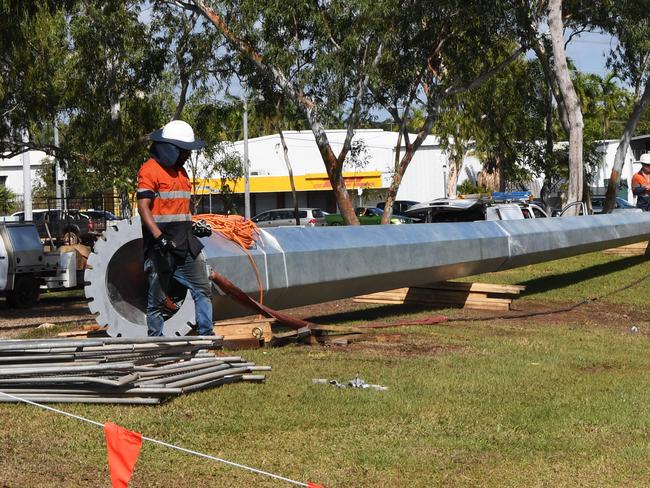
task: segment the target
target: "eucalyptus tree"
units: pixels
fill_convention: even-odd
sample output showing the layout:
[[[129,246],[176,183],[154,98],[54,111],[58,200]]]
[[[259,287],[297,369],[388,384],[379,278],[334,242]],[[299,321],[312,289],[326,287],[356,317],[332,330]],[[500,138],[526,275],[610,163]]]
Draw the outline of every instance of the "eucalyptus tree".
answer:
[[[548,0],[548,25],[550,34],[553,57],[552,69],[563,103],[568,124],[569,146],[569,178],[567,196],[569,202],[581,201],[583,197],[584,172],[583,157],[583,133],[584,125],[582,111],[570,74],[567,62],[564,35],[564,22],[562,4],[562,0]]]
[[[404,175],[416,152],[429,135],[439,115],[444,101],[477,87],[521,55],[522,48],[513,42],[512,20],[505,4],[494,1],[490,9],[485,9],[485,2],[473,1],[444,0],[440,1],[412,1],[398,5],[384,31],[385,43],[383,55],[370,85],[374,103],[389,112],[399,131],[399,136],[393,177],[387,193],[385,210],[381,223],[389,223],[393,204]],[[417,134],[411,139],[409,127]],[[403,139],[404,153],[400,153]],[[415,124],[416,116],[420,122]]]
[[[389,2],[332,0],[316,2],[301,0],[290,0],[280,3],[251,0],[230,0],[219,2],[195,0],[170,2],[203,15],[227,38],[232,50],[239,55],[241,68],[252,67],[255,76],[266,76],[294,104],[313,133],[326,169],[327,174],[343,217],[348,224],[358,224],[343,176],[343,165],[351,149],[354,130],[364,111],[369,79],[382,56],[383,35],[397,9],[387,7]],[[328,139],[325,128],[331,117],[341,112],[345,113],[346,137],[340,150],[335,151]]]
[[[641,2],[625,0],[617,2],[605,2],[609,8],[609,14],[610,21],[605,24],[605,29],[618,39],[618,44],[611,53],[608,62],[611,69],[626,83],[633,89],[633,104],[619,143],[608,185],[604,208],[604,213],[613,211],[621,173],[629,147],[630,140],[634,133],[640,120],[650,101],[650,24],[649,11],[650,5],[648,1]]]
[[[68,53],[68,44],[66,40],[67,26],[67,17],[72,10],[73,1],[61,2],[48,1],[36,2],[25,2],[18,0],[0,0],[0,156],[11,157],[36,146],[32,136],[29,141],[23,141],[23,134],[27,129],[32,135],[53,121],[65,95],[65,78],[62,74]]]

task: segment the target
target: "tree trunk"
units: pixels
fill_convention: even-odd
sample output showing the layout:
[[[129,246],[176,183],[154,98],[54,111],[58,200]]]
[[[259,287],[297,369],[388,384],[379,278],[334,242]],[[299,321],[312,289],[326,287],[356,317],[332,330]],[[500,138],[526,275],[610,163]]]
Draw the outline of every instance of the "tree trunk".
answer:
[[[567,203],[581,201],[583,194],[583,120],[578,98],[571,80],[564,45],[562,13],[562,0],[549,0],[549,24],[554,58],[553,69],[564,102],[569,125],[569,175]],[[577,206],[574,214],[577,214]]]
[[[462,166],[463,158],[454,158],[449,160],[449,166],[448,164],[449,171],[447,174],[447,189],[446,187],[447,198],[457,198],[458,175]],[[460,159],[461,163],[459,166],[458,159]]]
[[[456,154],[449,159],[448,168],[447,183],[446,194],[447,198],[453,199],[457,198],[457,186],[459,174],[462,168],[463,156],[462,154]]]
[[[349,225],[359,225],[358,219],[354,211],[354,207],[350,199],[345,183],[342,172],[342,165],[334,153],[328,140],[325,132],[318,122],[312,125],[312,131],[316,137],[316,143],[322,158],[325,164],[326,171],[340,211],[345,223]]]
[[[186,105],[187,93],[189,86],[189,81],[186,76],[181,76],[181,87],[178,104],[177,104],[173,120],[178,120],[180,119],[185,106]]]
[[[407,146],[404,155],[401,160],[392,179],[391,184],[387,192],[385,203],[384,212],[381,218],[381,224],[389,224],[392,216],[393,205],[402,179],[407,167],[411,161],[416,149],[413,144]]]
[[[505,167],[506,165],[504,156],[499,156],[497,162],[497,166],[495,170],[498,175],[498,188],[500,192],[506,192],[506,186]]]
[[[299,226],[300,224],[299,209],[292,167],[289,158],[288,153],[288,149],[283,133],[282,129],[278,124],[278,131],[283,149],[284,160],[287,167],[288,171],[294,206],[294,216],[296,221],[296,225]]]
[[[635,102],[631,115],[627,122],[621,139],[618,146],[606,193],[606,198],[604,204],[603,213],[611,213],[614,208],[617,191],[620,181],[620,177],[624,164],[626,155],[628,151],[630,140],[643,113],[650,100],[650,81],[645,86],[643,96]]]

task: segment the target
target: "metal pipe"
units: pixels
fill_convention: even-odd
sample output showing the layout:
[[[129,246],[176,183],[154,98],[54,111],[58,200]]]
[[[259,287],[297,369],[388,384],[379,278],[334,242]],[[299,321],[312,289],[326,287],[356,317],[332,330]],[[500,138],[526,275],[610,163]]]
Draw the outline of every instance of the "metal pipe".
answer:
[[[150,384],[170,384],[182,380],[199,376],[218,371],[226,370],[233,368],[228,364],[223,364],[222,364],[190,371],[180,374],[176,374],[162,378],[151,379],[142,381],[141,384],[145,385]]]
[[[8,388],[2,387],[0,391],[20,396],[25,395],[41,394],[54,395],[102,395],[106,394],[113,395],[161,395],[165,396],[178,395],[183,393],[183,388],[160,388],[138,387],[120,390],[112,389],[91,389],[77,388],[71,389],[59,388]]]
[[[190,393],[226,384],[237,382],[242,380],[242,375],[230,375],[228,376],[188,386],[182,388],[184,394],[186,393]]]
[[[557,259],[650,239],[650,212],[638,213],[631,212],[606,215],[462,223],[307,228],[289,227],[262,230],[257,246],[249,252],[262,278],[265,305],[277,309],[286,308],[500,270]],[[108,325],[108,334],[140,337],[146,334],[145,305],[145,279],[142,269],[142,245],[140,219],[114,222],[106,231],[106,240],[98,241],[88,261],[90,268],[86,270],[86,296],[91,299],[89,306],[100,325]],[[252,297],[259,294],[257,276],[246,255],[237,245],[215,233],[202,239],[207,263]],[[166,321],[163,330],[166,335],[174,336],[187,334],[194,319],[194,305],[188,293],[176,314]],[[251,313],[214,288],[212,299],[214,318],[227,318]]]
[[[87,339],[10,339],[0,340],[0,351],[11,350],[26,350],[69,347],[85,347],[100,346],[118,344],[133,344],[166,343],[173,344],[178,343],[212,345],[219,345],[223,340],[223,336],[166,337],[111,337]]]
[[[61,366],[55,367],[47,366],[43,366],[16,368],[8,369],[4,368],[0,368],[0,376],[30,375],[31,374],[46,374],[51,373],[60,374],[78,372],[122,371],[129,370],[134,366],[134,362],[118,362],[120,363],[115,363],[92,365],[70,366]]]
[[[23,395],[20,397],[34,402],[43,403],[78,403],[101,404],[122,404],[145,405],[155,405],[161,403],[160,398],[119,397],[106,397],[98,396],[96,397],[80,395],[39,395]],[[21,403],[20,401],[8,397],[0,396],[0,403]]]
[[[245,367],[241,368],[231,368],[220,371],[215,372],[202,375],[198,375],[183,380],[167,383],[168,386],[173,387],[184,387],[203,382],[224,377],[227,376],[236,374],[245,373],[249,371],[249,367]]]

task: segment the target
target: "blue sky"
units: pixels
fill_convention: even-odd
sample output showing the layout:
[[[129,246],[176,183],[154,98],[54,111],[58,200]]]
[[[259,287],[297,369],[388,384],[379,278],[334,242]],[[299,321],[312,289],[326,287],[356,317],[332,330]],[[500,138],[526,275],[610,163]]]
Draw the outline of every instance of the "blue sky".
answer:
[[[611,36],[597,33],[583,33],[578,37],[574,37],[567,47],[567,55],[576,65],[578,69],[585,72],[594,73],[603,76],[606,72],[606,57],[616,42]]]

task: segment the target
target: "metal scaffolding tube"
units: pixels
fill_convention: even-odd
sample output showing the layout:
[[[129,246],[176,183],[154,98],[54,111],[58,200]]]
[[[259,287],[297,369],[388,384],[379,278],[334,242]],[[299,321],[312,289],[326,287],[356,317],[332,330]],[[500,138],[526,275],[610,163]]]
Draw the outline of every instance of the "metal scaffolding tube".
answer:
[[[120,362],[118,363],[113,363],[93,365],[69,366],[60,366],[56,367],[46,366],[15,368],[8,369],[6,368],[0,368],[0,376],[11,376],[22,375],[45,374],[52,373],[59,374],[85,372],[93,372],[122,371],[129,370],[134,367],[134,362]]]
[[[21,398],[39,403],[78,403],[101,404],[121,404],[144,405],[154,405],[162,403],[160,398],[121,397],[92,396],[78,395],[41,395],[35,394],[33,395],[22,395]],[[20,401],[9,397],[0,396],[0,403],[21,403]]]
[[[142,381],[141,384],[147,385],[148,384],[170,384],[178,382],[178,381],[214,372],[226,370],[232,368],[231,364],[223,363],[222,364],[199,369],[180,374],[174,374],[171,376]]]
[[[171,387],[184,387],[203,382],[224,377],[227,376],[249,372],[249,367],[239,367],[237,368],[231,368],[220,371],[215,372],[202,375],[196,375],[191,378],[186,379],[169,383],[166,384]]]

